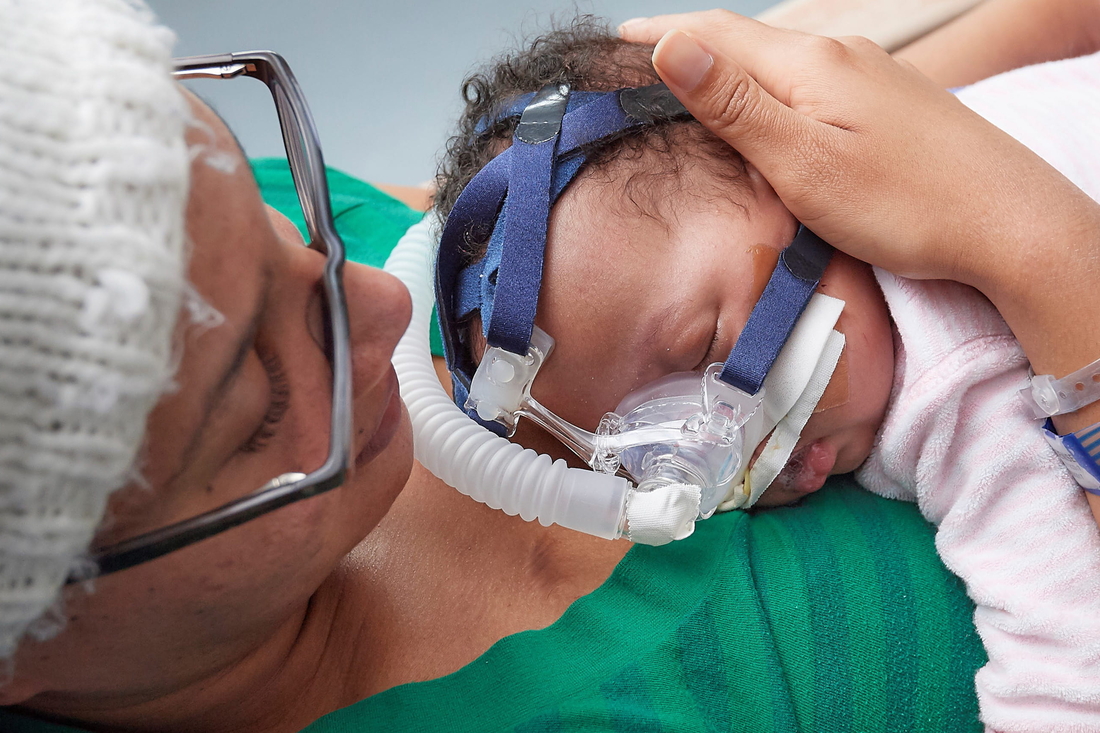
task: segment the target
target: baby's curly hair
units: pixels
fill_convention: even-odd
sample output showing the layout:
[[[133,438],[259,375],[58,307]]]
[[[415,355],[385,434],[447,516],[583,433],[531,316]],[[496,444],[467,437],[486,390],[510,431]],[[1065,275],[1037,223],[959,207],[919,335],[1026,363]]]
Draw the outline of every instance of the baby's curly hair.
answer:
[[[502,55],[466,79],[461,87],[466,106],[459,120],[457,133],[449,140],[439,169],[434,205],[441,218],[447,217],[465,186],[489,161],[509,146],[517,122],[516,118],[499,120],[484,129],[477,130],[482,119],[494,119],[514,98],[553,83],[565,82],[576,91],[611,91],[625,87],[647,86],[661,81],[650,62],[653,46],[626,42],[612,33],[607,22],[586,14],[535,39],[520,50]],[[609,161],[655,155],[644,173],[634,172],[624,184],[628,191],[657,176],[677,175],[687,162],[714,161],[713,171],[735,187],[743,180],[744,163],[739,154],[693,120],[667,121],[628,129],[612,139],[593,143],[581,175],[604,168]],[[472,254],[476,260],[488,242],[469,242],[481,251]]]

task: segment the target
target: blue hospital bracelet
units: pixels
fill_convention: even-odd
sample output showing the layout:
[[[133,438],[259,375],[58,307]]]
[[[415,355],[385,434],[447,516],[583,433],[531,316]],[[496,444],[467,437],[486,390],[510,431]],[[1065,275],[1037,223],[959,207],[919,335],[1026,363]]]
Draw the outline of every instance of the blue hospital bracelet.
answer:
[[[1052,421],[1048,419],[1043,429],[1044,436],[1063,462],[1076,482],[1086,491],[1100,496],[1100,441],[1100,422],[1064,436],[1060,436],[1053,431]]]

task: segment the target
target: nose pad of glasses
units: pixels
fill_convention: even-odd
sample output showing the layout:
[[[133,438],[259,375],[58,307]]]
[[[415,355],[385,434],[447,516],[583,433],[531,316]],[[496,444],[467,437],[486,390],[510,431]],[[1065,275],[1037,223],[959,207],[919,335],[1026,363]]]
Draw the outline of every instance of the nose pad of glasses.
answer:
[[[329,303],[324,293],[323,283],[319,280],[314,286],[314,291],[308,301],[305,315],[307,331],[310,337],[316,345],[325,355],[327,361],[331,364],[334,342],[333,327]]]
[[[276,477],[265,484],[253,493],[260,493],[269,490],[283,487],[294,483],[306,478],[306,474],[299,472],[287,472]]]

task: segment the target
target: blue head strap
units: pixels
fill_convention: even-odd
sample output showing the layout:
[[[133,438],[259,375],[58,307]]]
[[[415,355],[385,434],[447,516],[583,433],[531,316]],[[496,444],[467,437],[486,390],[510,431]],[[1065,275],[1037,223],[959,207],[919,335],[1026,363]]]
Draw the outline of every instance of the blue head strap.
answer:
[[[581,169],[592,146],[630,128],[691,116],[663,84],[606,92],[571,92],[566,84],[552,84],[533,94],[522,95],[495,118],[481,120],[474,134],[485,134],[496,122],[519,117],[511,146],[481,169],[460,194],[445,224],[436,265],[437,300],[448,366],[452,374],[455,402],[463,408],[477,364],[473,360],[469,343],[463,343],[463,325],[473,313],[480,313],[487,344],[524,355],[529,347],[541,284],[548,220],[552,205]],[[725,365],[721,378],[749,393],[755,394],[810,298],[829,259],[831,248],[802,226],[792,244],[784,252]],[[491,233],[485,257],[470,265],[464,265],[467,237]],[[495,423],[483,424],[499,433],[504,429]]]
[[[519,117],[512,146],[488,163],[466,186],[449,215],[442,234],[436,269],[437,299],[448,365],[453,377],[455,400],[462,407],[476,367],[468,344],[462,342],[462,325],[474,312],[480,312],[487,344],[525,355],[530,342],[540,287],[550,208],[582,167],[592,146],[630,128],[690,115],[663,84],[608,92],[571,92],[565,84],[554,84],[516,99],[497,117],[481,121],[474,134],[486,132],[496,122]],[[467,236],[491,234],[486,255],[473,265],[464,266]]]

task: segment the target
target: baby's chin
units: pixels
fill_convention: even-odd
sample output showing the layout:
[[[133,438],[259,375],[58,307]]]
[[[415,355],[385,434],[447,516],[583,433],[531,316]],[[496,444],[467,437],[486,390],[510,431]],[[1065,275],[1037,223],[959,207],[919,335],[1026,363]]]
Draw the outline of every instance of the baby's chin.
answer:
[[[779,474],[757,502],[756,506],[765,507],[781,506],[795,502],[821,488],[832,473],[837,461],[837,450],[833,443],[825,439],[819,439],[795,451]]]

